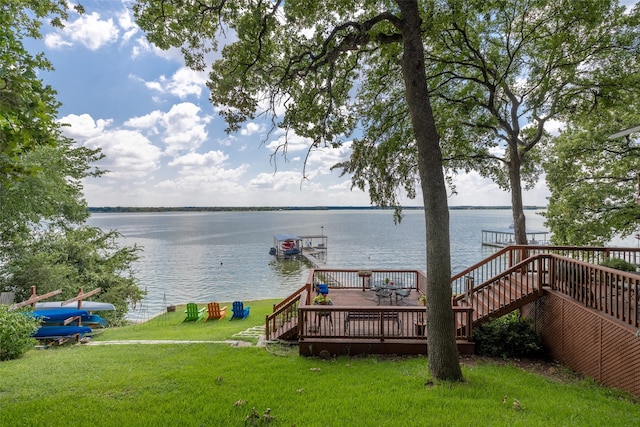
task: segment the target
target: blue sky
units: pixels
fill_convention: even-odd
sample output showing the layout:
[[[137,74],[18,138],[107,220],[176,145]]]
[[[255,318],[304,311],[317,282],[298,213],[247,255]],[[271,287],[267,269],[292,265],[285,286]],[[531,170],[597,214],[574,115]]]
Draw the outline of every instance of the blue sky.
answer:
[[[349,143],[339,149],[317,150],[310,156],[306,171],[309,180],[302,181],[303,165],[308,143],[301,138],[291,137],[286,159],[276,156],[277,171],[270,156],[281,135],[274,133],[265,140],[267,127],[259,121],[246,123],[239,133],[228,135],[224,132],[226,125],[214,106],[209,101],[205,73],[197,73],[186,68],[178,51],[162,51],[150,45],[133,20],[130,0],[83,0],[85,15],[71,14],[64,29],[44,28],[43,40],[28,43],[33,52],[42,51],[54,65],[55,71],[41,75],[58,93],[60,121],[70,125],[64,132],[80,145],[101,149],[107,157],[99,165],[110,172],[99,179],[90,179],[84,182],[85,197],[91,206],[370,206],[368,195],[359,190],[350,190],[350,178],[329,169],[334,164],[349,157]],[[510,205],[510,196],[490,181],[471,173],[455,177],[458,194],[450,196],[449,205]],[[543,181],[523,196],[525,205],[546,205],[547,190]],[[422,203],[419,197],[405,204],[418,205]],[[620,2],[631,5],[636,1]]]

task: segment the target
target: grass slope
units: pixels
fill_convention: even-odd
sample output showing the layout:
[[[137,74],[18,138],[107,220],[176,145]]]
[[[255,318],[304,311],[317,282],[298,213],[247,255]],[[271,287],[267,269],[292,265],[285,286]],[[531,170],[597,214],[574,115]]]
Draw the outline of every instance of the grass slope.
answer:
[[[219,426],[265,425],[286,426],[411,426],[415,425],[456,426],[545,426],[554,425],[597,426],[605,425],[634,426],[640,418],[640,403],[628,395],[600,387],[589,380],[562,381],[522,370],[517,367],[491,363],[462,367],[466,382],[459,384],[431,382],[426,358],[344,357],[326,361],[298,356],[295,348],[277,346],[259,347],[235,347],[223,344],[198,343],[194,344],[128,345],[77,345],[31,351],[22,359],[0,363],[0,425],[73,426],[77,425],[116,426],[212,425]],[[264,315],[272,308],[270,302],[251,302],[251,317],[242,321],[183,323],[180,312],[139,325],[104,331],[97,340],[146,339],[180,339],[223,340],[242,330],[264,323]],[[266,411],[273,419],[267,424]]]

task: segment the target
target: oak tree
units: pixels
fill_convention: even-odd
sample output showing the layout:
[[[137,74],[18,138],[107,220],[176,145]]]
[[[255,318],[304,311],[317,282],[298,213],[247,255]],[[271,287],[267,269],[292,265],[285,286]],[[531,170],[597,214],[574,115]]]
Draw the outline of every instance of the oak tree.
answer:
[[[526,219],[524,214],[523,191],[533,187],[541,176],[544,147],[551,139],[545,128],[553,121],[564,121],[581,112],[588,112],[608,98],[628,89],[620,76],[638,72],[637,55],[637,10],[627,14],[617,1],[605,0],[568,1],[532,0],[467,1],[443,0],[431,3],[436,6],[430,16],[432,25],[424,32],[428,85],[441,141],[444,162],[449,178],[459,171],[476,170],[482,176],[492,178],[504,191],[510,191],[516,243],[526,244]],[[363,136],[354,141],[352,158],[338,166],[353,174],[353,184],[361,189],[369,188],[370,197],[378,203],[394,205],[398,198],[398,182],[409,196],[415,195],[417,171],[416,148],[406,134],[410,128],[408,109],[403,96],[403,88],[389,78],[399,73],[399,64],[389,60],[370,73],[363,87],[370,102],[366,106],[370,111],[363,121]]]
[[[542,171],[540,146],[550,140],[545,128],[552,121],[562,121],[593,108],[605,98],[627,89],[619,80],[621,73],[637,73],[638,37],[637,10],[629,14],[614,0],[584,0],[579,2],[566,0],[497,0],[461,2],[450,0],[441,2],[438,37],[428,41],[427,62],[432,65],[428,71],[432,97],[446,144],[455,144],[463,140],[478,162],[473,167],[511,193],[515,239],[518,244],[527,244],[522,191],[535,184]]]
[[[212,102],[221,107],[230,131],[238,130],[242,123],[259,115],[269,117],[275,126],[311,140],[309,151],[343,143],[362,121],[367,121],[365,105],[373,106],[361,91],[372,73],[392,63],[398,64],[395,74],[388,77],[388,83],[402,86],[402,98],[406,105],[407,139],[415,148],[415,162],[425,208],[427,260],[427,329],[429,364],[432,375],[437,379],[458,380],[462,378],[454,335],[454,320],[451,306],[449,216],[440,142],[427,88],[424,45],[425,30],[431,25],[432,1],[398,0],[385,2],[252,0],[236,1],[213,0],[193,2],[174,0],[139,0],[133,8],[137,22],[147,33],[149,40],[161,48],[179,47],[184,55],[187,65],[198,70],[208,69]],[[388,87],[381,86],[378,90],[383,97]],[[212,59],[215,51],[221,52],[221,59]],[[286,143],[280,148],[286,151]]]

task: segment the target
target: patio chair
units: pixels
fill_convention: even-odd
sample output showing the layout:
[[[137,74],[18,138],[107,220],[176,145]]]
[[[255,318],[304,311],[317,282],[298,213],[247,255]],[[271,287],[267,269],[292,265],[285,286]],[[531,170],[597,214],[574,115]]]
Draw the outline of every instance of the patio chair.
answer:
[[[250,310],[250,306],[244,307],[242,302],[240,301],[234,301],[232,307],[233,314],[230,320],[237,319],[242,319],[246,318],[249,314]]]
[[[389,298],[389,303],[391,306],[391,301],[392,291],[388,289],[380,289],[376,291],[377,303],[377,305],[380,305],[382,299],[385,298]]]
[[[186,317],[183,321],[183,322],[190,321],[197,321],[201,319],[204,315],[204,313],[206,309],[206,306],[201,309],[198,308],[197,304],[193,303],[188,303],[186,307],[185,314],[186,312]]]
[[[226,314],[227,306],[225,306],[221,308],[217,302],[212,302],[208,304],[207,308],[208,314],[206,320],[205,318],[205,322],[211,319],[218,320],[224,318]]]
[[[325,294],[325,295],[329,293],[328,285],[323,283],[317,285],[317,293],[320,294]]]
[[[396,291],[395,289],[396,304],[397,306],[399,301],[404,301],[404,299],[410,295],[411,289],[397,289]]]

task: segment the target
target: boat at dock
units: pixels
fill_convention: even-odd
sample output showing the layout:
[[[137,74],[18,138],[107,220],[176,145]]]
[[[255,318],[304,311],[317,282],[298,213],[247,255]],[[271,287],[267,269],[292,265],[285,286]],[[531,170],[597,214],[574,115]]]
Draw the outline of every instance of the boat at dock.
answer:
[[[279,260],[287,260],[303,258],[307,260],[314,266],[318,266],[324,263],[322,260],[326,258],[327,242],[327,236],[323,234],[315,235],[275,234],[274,237],[274,242],[269,252],[274,257]]]

